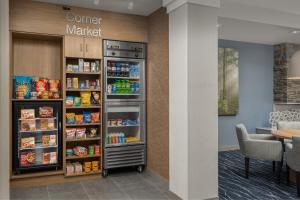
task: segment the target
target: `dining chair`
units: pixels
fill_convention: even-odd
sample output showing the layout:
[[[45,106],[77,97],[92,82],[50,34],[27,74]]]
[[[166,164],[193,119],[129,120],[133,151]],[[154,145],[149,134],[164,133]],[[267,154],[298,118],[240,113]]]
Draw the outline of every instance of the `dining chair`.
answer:
[[[300,197],[300,137],[298,136],[296,137],[292,137],[292,143],[286,143],[285,146],[286,154],[286,158],[287,180],[287,185],[289,185],[290,181],[289,179],[290,169],[292,169],[296,172],[296,176],[297,190],[298,197]]]
[[[248,180],[249,177],[249,173],[250,159],[254,159],[271,161],[275,161],[278,165],[277,170],[277,180],[279,184],[280,182],[280,178],[283,161],[282,163],[282,154],[283,156],[282,146],[281,142],[276,140],[272,135],[268,134],[248,134],[248,132],[244,124],[239,124],[237,125],[236,126],[236,132],[240,148],[241,153],[244,155],[245,159],[245,175]]]
[[[275,124],[277,124],[277,130],[289,130],[293,129],[300,130],[300,121],[279,121]],[[284,139],[284,143],[289,143],[293,141],[289,139]]]

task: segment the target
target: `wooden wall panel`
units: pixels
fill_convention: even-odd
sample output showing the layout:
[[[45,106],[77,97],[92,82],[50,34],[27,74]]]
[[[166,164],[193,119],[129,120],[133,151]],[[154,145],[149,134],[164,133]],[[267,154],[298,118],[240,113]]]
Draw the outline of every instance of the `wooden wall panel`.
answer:
[[[61,66],[62,58],[62,50],[61,41],[35,40],[31,39],[19,38],[15,38],[13,44],[13,54],[14,52],[13,61],[14,65],[13,72],[14,75],[19,75],[40,76],[45,77],[53,79],[61,79],[61,74],[62,64]]]
[[[40,33],[49,34],[65,35],[67,21],[65,17],[68,11],[64,11],[61,5],[57,5],[32,1],[30,0],[10,0],[10,30],[17,31]],[[147,17],[134,15],[122,14],[113,12],[96,10],[75,7],[71,7],[71,11],[77,14],[85,16],[93,16],[102,18],[102,23],[101,27],[102,33],[102,38],[109,39],[136,41],[147,42]],[[89,28],[98,28],[96,25],[89,24]],[[82,26],[86,27],[87,24]]]
[[[169,27],[168,16],[165,9],[162,8],[149,16],[148,27],[148,61],[147,72],[148,76],[147,85],[147,128],[148,150],[148,167],[160,175],[167,179],[169,178],[169,50],[169,40],[168,36],[169,32],[168,27]]]

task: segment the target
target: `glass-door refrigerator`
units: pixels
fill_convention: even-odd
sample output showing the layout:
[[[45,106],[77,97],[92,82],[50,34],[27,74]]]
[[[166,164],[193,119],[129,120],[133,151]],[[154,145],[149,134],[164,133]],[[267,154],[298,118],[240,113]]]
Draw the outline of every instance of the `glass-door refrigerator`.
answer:
[[[62,121],[61,114],[61,102],[59,101],[17,101],[13,103],[13,119],[14,123],[13,130],[13,174],[20,174],[30,172],[46,171],[51,170],[56,170],[62,168],[62,148],[61,125]]]
[[[141,173],[146,163],[146,112],[145,103],[146,99],[145,70],[145,59],[146,45],[142,43],[107,40],[103,40],[104,54],[104,86],[105,90],[104,97],[105,102],[104,113],[104,134],[105,138],[104,145],[104,158],[103,175],[107,177],[109,169],[133,166],[137,168]]]

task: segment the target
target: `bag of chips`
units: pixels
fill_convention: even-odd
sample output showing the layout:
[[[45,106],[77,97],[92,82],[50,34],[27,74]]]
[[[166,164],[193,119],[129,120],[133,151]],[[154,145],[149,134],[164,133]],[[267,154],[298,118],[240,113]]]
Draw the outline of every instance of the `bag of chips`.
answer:
[[[40,118],[52,118],[53,116],[53,107],[52,107],[42,106],[44,107],[39,107],[39,114]]]
[[[66,129],[66,138],[69,139],[74,139],[75,138],[76,130],[77,129],[72,128],[70,129]]]
[[[92,92],[92,104],[100,104],[100,92]]]
[[[89,106],[91,103],[91,92],[80,92],[81,98],[81,104],[87,106]]]
[[[83,117],[84,123],[91,123],[92,121],[91,116],[91,112],[85,111],[83,113]]]
[[[100,121],[100,113],[98,112],[95,112],[91,113],[91,119],[92,123],[99,123]]]
[[[69,124],[75,124],[75,113],[66,113],[66,123]]]
[[[83,124],[84,120],[83,122],[83,115],[81,114],[79,115],[75,115],[75,123],[78,124]]]
[[[66,106],[73,106],[74,104],[74,97],[72,96],[67,96],[66,99]]]

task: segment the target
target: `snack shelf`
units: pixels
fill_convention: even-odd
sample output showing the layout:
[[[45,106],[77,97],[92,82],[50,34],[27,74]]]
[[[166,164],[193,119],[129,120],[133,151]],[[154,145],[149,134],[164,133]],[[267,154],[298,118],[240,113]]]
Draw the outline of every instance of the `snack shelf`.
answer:
[[[141,126],[138,124],[136,125],[129,125],[115,126],[107,126],[107,128],[118,128],[131,127],[137,127]]]
[[[69,177],[79,176],[90,175],[100,174],[103,172],[100,170],[96,171],[86,172],[71,174],[67,175],[67,174],[64,176]]]
[[[66,124],[66,127],[71,127],[86,126],[98,126],[102,124],[100,123],[85,123],[81,124]]]
[[[101,92],[101,89],[99,88],[97,89],[66,89],[67,92],[79,92],[83,91],[92,92],[96,91],[97,92]]]
[[[34,133],[49,132],[58,131],[58,129],[54,129],[46,130],[48,129],[44,130],[42,130],[38,129],[40,130],[27,131],[23,131],[19,130],[19,133]]]
[[[119,79],[132,80],[138,80],[141,78],[137,77],[123,77],[111,76],[107,76],[107,79]]]
[[[20,166],[20,169],[37,168],[45,167],[49,166],[53,166],[57,165],[57,162],[53,163],[43,164],[40,160],[39,162],[35,162],[35,164],[27,165],[29,166]]]
[[[60,99],[62,98],[58,99],[12,99],[12,101],[62,101],[65,99]]]
[[[59,146],[57,145],[48,145],[48,146],[40,144],[36,144],[35,147],[23,148],[19,148],[19,151],[29,150],[40,149],[57,148]]]
[[[107,144],[104,146],[108,147],[111,147],[124,146],[136,145],[145,144],[144,142],[132,142],[130,143],[126,143],[118,144],[120,143],[114,144]]]
[[[98,137],[93,137],[95,138],[89,138],[75,139],[66,139],[66,142],[70,142],[83,141],[90,141],[99,140],[102,138]]]
[[[90,109],[101,108],[101,106],[99,105],[91,105],[89,106],[66,106],[66,109]]]
[[[50,117],[52,118],[39,118],[25,119],[21,119],[20,117],[19,121],[22,121],[25,120],[23,121],[28,120],[45,120],[43,119],[47,120],[54,119],[56,120],[58,118],[54,117]]]
[[[97,158],[101,156],[102,155],[94,155],[90,156],[92,155],[89,155],[85,156],[66,156],[66,160],[75,160],[80,159],[93,158]]]
[[[81,75],[99,75],[102,73],[100,72],[66,72],[66,74],[70,74]]]

